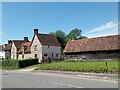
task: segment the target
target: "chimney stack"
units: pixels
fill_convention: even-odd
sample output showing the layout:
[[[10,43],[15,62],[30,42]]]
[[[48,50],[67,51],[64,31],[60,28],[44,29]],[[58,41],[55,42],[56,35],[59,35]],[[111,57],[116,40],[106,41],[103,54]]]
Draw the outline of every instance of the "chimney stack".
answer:
[[[8,44],[12,43],[12,41],[10,40],[8,40]]]
[[[28,37],[24,37],[24,41],[26,42],[30,41],[28,39]]]
[[[34,34],[38,34],[38,29],[34,29]]]

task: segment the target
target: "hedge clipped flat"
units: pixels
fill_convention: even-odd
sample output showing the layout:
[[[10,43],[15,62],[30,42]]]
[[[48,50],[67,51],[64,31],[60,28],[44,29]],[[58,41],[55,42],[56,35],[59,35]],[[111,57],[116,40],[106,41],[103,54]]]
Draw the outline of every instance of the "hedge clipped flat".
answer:
[[[28,59],[24,60],[4,60],[0,62],[0,64],[2,67],[3,68],[9,68],[16,69],[26,67],[31,65],[38,64],[38,59]]]

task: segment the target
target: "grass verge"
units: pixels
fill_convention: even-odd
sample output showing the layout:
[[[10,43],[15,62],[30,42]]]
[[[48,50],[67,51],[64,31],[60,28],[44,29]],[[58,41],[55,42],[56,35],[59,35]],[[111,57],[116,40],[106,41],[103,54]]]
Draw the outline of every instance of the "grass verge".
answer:
[[[87,72],[102,73],[108,73],[117,74],[119,69],[118,68],[118,61],[107,61],[107,67],[105,61],[87,61],[85,62],[55,62],[43,64],[38,64],[36,70],[52,70],[67,71],[72,71],[83,72]]]

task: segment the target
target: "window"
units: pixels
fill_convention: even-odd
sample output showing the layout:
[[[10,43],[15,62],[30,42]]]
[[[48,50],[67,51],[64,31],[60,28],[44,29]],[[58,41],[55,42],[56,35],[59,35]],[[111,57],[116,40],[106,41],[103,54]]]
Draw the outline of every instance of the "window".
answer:
[[[37,45],[35,45],[34,48],[35,51],[37,51]]]
[[[56,53],[56,57],[59,57],[59,55],[60,54]]]
[[[44,56],[47,56],[47,53],[45,53]]]
[[[49,44],[48,47],[49,49]]]
[[[35,54],[35,58],[37,58],[37,54]]]
[[[53,54],[52,52],[52,56],[53,58]]]
[[[17,54],[17,58],[18,60],[18,56]]]
[[[24,55],[22,55],[22,59],[24,59]]]

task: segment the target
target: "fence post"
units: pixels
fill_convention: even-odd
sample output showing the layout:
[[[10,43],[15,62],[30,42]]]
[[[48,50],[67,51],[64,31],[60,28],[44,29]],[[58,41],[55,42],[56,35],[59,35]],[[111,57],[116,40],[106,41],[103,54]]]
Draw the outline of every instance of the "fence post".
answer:
[[[109,63],[105,62],[106,67],[109,65],[107,64]]]

